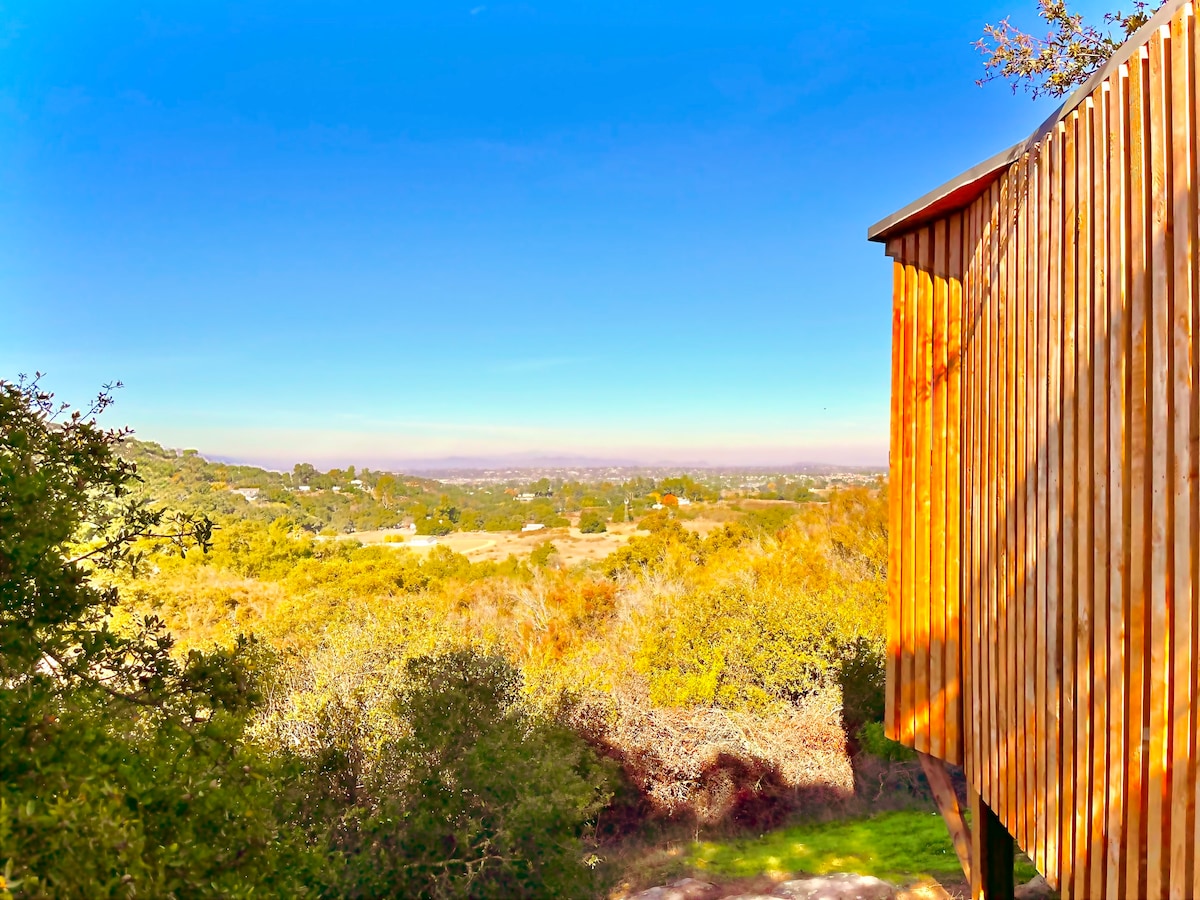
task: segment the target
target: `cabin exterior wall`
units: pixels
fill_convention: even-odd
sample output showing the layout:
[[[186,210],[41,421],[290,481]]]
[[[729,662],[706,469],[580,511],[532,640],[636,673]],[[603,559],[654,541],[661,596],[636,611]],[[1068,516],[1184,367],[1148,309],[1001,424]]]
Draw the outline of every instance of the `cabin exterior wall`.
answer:
[[[1200,312],[1197,200],[1197,23],[1192,4],[1183,2],[1136,50],[967,206],[887,241],[894,264],[887,733],[908,746],[963,767],[969,782],[1064,898],[1200,897],[1200,593],[1200,497],[1200,373],[1195,328]]]

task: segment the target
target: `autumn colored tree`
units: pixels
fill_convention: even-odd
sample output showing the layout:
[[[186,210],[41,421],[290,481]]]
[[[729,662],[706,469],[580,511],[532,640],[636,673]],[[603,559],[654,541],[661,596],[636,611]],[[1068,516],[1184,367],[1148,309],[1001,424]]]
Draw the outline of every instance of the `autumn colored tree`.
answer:
[[[1128,37],[1145,24],[1162,3],[1134,0],[1132,11],[1128,13],[1118,10],[1104,15],[1104,27],[1098,28],[1085,22],[1082,15],[1070,11],[1066,0],[1038,0],[1038,15],[1051,29],[1045,37],[1040,38],[1016,28],[1007,17],[996,24],[985,25],[984,36],[976,45],[984,56],[985,74],[979,84],[1001,79],[1010,82],[1014,91],[1023,87],[1035,98],[1043,95],[1062,96],[1082,84],[1107,61]]]

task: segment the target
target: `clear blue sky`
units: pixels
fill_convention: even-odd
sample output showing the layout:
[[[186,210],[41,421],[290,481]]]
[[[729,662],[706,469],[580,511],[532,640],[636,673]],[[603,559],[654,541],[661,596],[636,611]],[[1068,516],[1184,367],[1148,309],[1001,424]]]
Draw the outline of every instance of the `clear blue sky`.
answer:
[[[61,398],[82,402],[104,381],[125,382],[112,422],[132,424],[139,436],[213,455],[268,463],[379,464],[451,455],[570,453],[629,459],[759,463],[816,460],[883,463],[886,457],[890,269],[880,247],[865,242],[866,226],[975,162],[1026,136],[1051,110],[997,85],[978,89],[980,27],[1008,13],[1030,26],[1033,0],[980,3],[871,2],[817,9],[811,3],[530,2],[42,3],[0,3],[0,378],[40,369]]]

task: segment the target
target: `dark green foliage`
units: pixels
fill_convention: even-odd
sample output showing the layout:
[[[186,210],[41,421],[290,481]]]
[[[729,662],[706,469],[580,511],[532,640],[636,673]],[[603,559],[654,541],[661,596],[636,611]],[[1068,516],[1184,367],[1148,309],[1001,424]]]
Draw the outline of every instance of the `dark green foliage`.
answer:
[[[582,513],[579,522],[579,528],[581,532],[586,534],[597,533],[603,533],[607,531],[607,527],[604,516],[601,512],[594,510],[587,510]]]
[[[556,547],[551,541],[546,541],[538,544],[530,554],[530,564],[539,568],[544,568],[552,565],[558,558],[558,552]]]
[[[130,496],[135,469],[113,453],[125,433],[100,429],[94,418],[112,402],[107,390],[87,412],[71,412],[32,382],[0,383],[0,723],[0,858],[8,885],[0,896],[75,897],[303,895],[321,864],[277,815],[269,764],[240,745],[245,717],[257,697],[244,643],[232,652],[192,653],[182,662],[171,655],[172,640],[154,617],[119,630],[110,623],[118,594],[97,584],[96,573],[137,565],[141,558],[134,544],[152,538],[181,550],[207,546],[213,529],[205,518],[170,515]]]
[[[406,727],[406,736],[385,746],[371,791],[375,798],[368,809],[349,816],[340,841],[348,859],[342,897],[524,898],[545,897],[585,897],[594,893],[593,875],[584,862],[580,833],[609,799],[613,775],[580,738],[566,728],[532,714],[521,701],[520,676],[504,659],[463,650],[443,656],[412,659],[407,665],[405,686],[396,699],[396,712]]]
[[[905,762],[917,760],[915,751],[886,737],[883,723],[876,721],[864,723],[854,734],[861,750],[889,762]]]
[[[743,514],[742,520],[749,528],[762,534],[773,535],[785,528],[797,514],[797,508],[787,504],[773,504],[768,506],[750,509]]]
[[[885,710],[885,676],[883,656],[877,643],[859,638],[843,651],[838,668],[838,680],[843,700],[842,713],[843,725],[848,734],[852,734],[862,725],[869,722],[882,722]]]

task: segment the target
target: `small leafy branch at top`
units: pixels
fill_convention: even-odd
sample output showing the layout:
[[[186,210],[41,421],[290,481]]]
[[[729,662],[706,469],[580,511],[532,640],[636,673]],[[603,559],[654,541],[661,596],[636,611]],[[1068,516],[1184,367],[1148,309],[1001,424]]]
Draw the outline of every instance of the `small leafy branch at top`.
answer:
[[[1105,31],[1084,23],[1082,15],[1069,12],[1066,0],[1038,0],[1040,17],[1048,23],[1051,29],[1045,38],[1039,39],[1012,26],[1007,17],[996,25],[984,25],[985,36],[975,44],[984,56],[985,76],[976,83],[981,85],[997,79],[1009,80],[1014,92],[1022,86],[1035,98],[1043,95],[1062,96],[1083,83],[1106,62],[1125,40],[1149,20],[1163,1],[1134,0],[1133,12],[1127,14],[1119,10],[1104,15]]]

